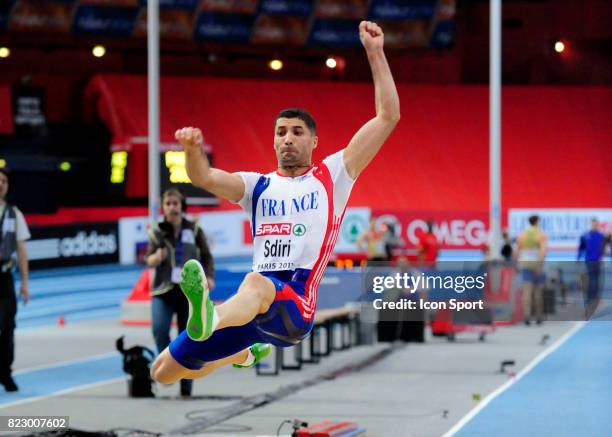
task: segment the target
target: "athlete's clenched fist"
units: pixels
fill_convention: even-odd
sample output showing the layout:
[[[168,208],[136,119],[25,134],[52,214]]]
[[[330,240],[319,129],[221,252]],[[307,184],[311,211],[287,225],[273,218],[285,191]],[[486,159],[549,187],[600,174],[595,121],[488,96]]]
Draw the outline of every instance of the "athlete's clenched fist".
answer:
[[[366,50],[371,50],[382,49],[384,42],[384,35],[381,27],[377,24],[373,22],[369,21],[361,21],[359,25],[359,35],[361,42]]]
[[[175,139],[185,148],[192,148],[196,149],[202,147],[204,143],[203,135],[199,128],[189,127],[184,127],[186,128],[178,129],[175,133]]]

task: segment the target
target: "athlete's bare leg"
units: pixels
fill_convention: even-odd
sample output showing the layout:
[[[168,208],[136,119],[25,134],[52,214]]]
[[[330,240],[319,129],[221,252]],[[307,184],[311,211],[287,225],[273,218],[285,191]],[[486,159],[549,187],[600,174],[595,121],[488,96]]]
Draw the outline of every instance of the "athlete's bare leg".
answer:
[[[256,272],[248,273],[244,278],[236,294],[224,303],[216,307],[211,299],[204,270],[198,260],[187,260],[182,270],[180,286],[189,303],[189,317],[186,329],[189,337],[195,341],[204,341],[212,335],[215,329],[243,326],[254,320],[257,315],[266,313],[276,298],[276,287],[270,279]]]
[[[532,312],[532,301],[534,296],[534,292],[535,284],[532,282],[527,281],[523,283],[522,292],[523,316],[524,322],[529,322],[531,318]]]
[[[256,272],[251,272],[246,275],[238,290],[237,294],[222,304],[216,307],[217,313],[219,317],[219,322],[215,329],[219,329],[234,326],[241,326],[246,324],[253,320],[257,315],[265,313],[273,302],[276,295],[276,289],[272,281],[266,277]]]
[[[544,284],[534,284],[533,297],[535,301],[535,305],[536,319],[537,323],[541,323],[543,321],[544,309]]]
[[[258,273],[252,272],[246,275],[237,292],[233,297],[216,308],[219,319],[216,329],[220,329],[232,326],[241,326],[250,322],[259,314],[265,313],[273,302],[276,295],[276,289],[271,280]],[[166,384],[182,379],[193,379],[205,376],[220,367],[230,364],[241,364],[248,358],[248,348],[235,354],[219,360],[209,362],[201,370],[193,370],[186,368],[177,362],[166,348],[156,359],[151,368],[151,375],[154,380]]]
[[[196,370],[192,370],[184,367],[175,360],[170,353],[167,347],[155,360],[151,368],[151,377],[156,381],[163,384],[170,384],[182,379],[196,379],[206,376],[215,370],[223,366],[233,364],[241,364],[248,358],[248,349],[243,350],[235,354],[222,359],[206,363],[202,369]]]

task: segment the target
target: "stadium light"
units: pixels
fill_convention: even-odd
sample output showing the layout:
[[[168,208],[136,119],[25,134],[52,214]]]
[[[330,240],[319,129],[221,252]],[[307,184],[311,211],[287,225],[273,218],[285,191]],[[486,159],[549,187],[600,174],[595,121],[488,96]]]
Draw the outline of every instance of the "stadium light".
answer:
[[[6,58],[10,56],[10,49],[6,47],[0,47],[0,58]]]
[[[106,52],[106,50],[104,46],[100,45],[97,45],[93,47],[92,52],[93,56],[100,58],[104,56]]]
[[[559,41],[557,41],[554,46],[555,50],[557,53],[561,53],[565,50],[565,46],[563,42]]]
[[[278,59],[274,59],[269,62],[269,68],[275,71],[281,70],[283,67],[283,63],[282,61]]]
[[[328,57],[325,63],[328,68],[332,69],[336,68],[337,64],[336,59],[332,57]]]
[[[70,162],[66,161],[62,161],[58,166],[61,171],[66,172],[71,170],[71,166]]]

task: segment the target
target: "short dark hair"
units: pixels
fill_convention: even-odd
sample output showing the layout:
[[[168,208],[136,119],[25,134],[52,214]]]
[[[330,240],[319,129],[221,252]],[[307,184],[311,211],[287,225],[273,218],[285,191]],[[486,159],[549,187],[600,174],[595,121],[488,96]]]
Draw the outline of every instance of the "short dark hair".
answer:
[[[10,175],[7,169],[3,168],[0,168],[0,173],[4,174],[9,181],[10,183]]]
[[[539,223],[539,216],[537,215],[533,215],[528,218],[528,223],[529,221],[530,225],[535,225]]]
[[[275,128],[277,122],[279,118],[297,118],[303,121],[311,132],[312,134],[316,134],[316,122],[313,116],[306,110],[302,108],[288,108],[280,111],[275,119]]]

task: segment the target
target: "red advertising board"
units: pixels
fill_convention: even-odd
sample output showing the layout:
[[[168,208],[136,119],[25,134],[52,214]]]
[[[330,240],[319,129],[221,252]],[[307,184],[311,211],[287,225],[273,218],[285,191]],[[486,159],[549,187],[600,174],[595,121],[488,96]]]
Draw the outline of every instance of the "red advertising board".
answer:
[[[13,116],[11,95],[11,91],[10,87],[6,86],[0,86],[0,134],[12,134],[14,131]]]
[[[417,211],[385,210],[372,210],[372,216],[377,218],[379,223],[391,223],[395,226],[396,235],[400,235],[405,242],[407,248],[413,248],[417,245],[419,236],[427,230],[427,221],[431,219],[434,223],[434,231],[441,249],[482,249],[488,240],[488,213],[484,211]]]

